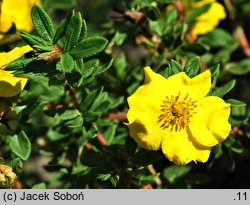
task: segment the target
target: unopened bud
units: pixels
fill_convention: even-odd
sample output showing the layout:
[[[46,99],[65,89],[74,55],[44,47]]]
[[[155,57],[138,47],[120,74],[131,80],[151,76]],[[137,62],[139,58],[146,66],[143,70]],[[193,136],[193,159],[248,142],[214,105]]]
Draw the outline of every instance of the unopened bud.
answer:
[[[11,167],[6,165],[0,164],[0,187],[6,188],[10,188],[16,183],[17,177],[15,173],[14,173],[12,168]]]

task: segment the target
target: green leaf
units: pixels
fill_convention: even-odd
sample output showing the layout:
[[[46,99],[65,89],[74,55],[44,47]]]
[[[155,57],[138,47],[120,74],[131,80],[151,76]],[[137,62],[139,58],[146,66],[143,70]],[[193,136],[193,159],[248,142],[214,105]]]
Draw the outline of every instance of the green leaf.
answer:
[[[63,70],[65,73],[70,73],[74,68],[74,59],[67,53],[63,53],[61,56],[60,62]]]
[[[62,39],[62,38],[65,34],[67,30],[67,26],[68,26],[70,22],[72,17],[73,17],[74,13],[74,11],[72,11],[67,17],[67,18],[62,20],[57,28],[56,32],[53,39],[53,44],[57,44],[60,39]],[[65,40],[67,40],[66,38]]]
[[[21,69],[25,67],[29,64],[38,57],[26,58],[23,56],[19,58],[13,61],[5,67],[5,70],[17,70]]]
[[[178,13],[176,8],[173,8],[172,10],[166,13],[165,20],[166,21],[165,26],[168,27],[170,25],[175,23],[178,17]]]
[[[122,45],[128,36],[128,34],[119,32],[118,30],[115,34],[114,39],[115,45],[120,46]]]
[[[182,52],[188,53],[192,53],[192,54],[201,56],[205,54],[207,51],[202,45],[197,43],[192,43],[194,44],[184,45],[179,48]]]
[[[246,105],[247,104],[243,102],[238,100],[233,99],[229,99],[227,100],[226,101],[226,102],[231,104],[232,107],[245,107]]]
[[[23,169],[23,163],[21,159],[20,158],[16,158],[12,160],[7,163],[6,164],[11,167],[15,169],[15,173],[18,175],[20,175],[22,173]]]
[[[45,11],[45,10],[36,5],[35,4],[32,8],[31,15],[32,21],[36,30],[40,37],[47,41],[48,41],[51,45],[53,41],[52,40],[54,36],[54,28],[52,22],[50,18]]]
[[[175,60],[171,60],[171,61],[172,62],[168,63],[168,67],[162,72],[164,73],[162,73],[165,78],[167,78],[173,75],[183,71],[183,69],[180,64],[176,61]]]
[[[241,154],[244,152],[244,148],[242,144],[239,140],[234,139],[234,138],[230,136],[228,137],[227,137],[225,141],[223,143],[224,146],[231,149],[232,151],[236,153]]]
[[[244,75],[250,72],[250,59],[245,59],[239,62],[231,62],[227,64],[226,65],[224,68],[225,71],[234,75]]]
[[[90,92],[86,91],[85,91],[86,93],[82,99],[83,99],[83,100],[80,105],[80,107],[82,111],[86,111],[89,110],[90,107],[99,94],[102,92],[103,88],[99,88],[101,89],[97,89]]]
[[[66,125],[70,128],[72,128],[81,127],[83,123],[83,119],[82,116],[77,116],[77,117],[70,120],[65,123],[65,125]]]
[[[111,103],[108,99],[108,94],[107,92],[103,92],[99,94],[94,101],[91,106],[89,110],[90,111],[92,111],[98,113],[102,113],[110,107],[107,106]]]
[[[60,110],[58,114],[60,119],[65,120],[73,119],[76,118],[76,117],[81,115],[81,113],[76,109],[71,108],[71,109],[64,110],[66,109],[64,109]]]
[[[46,105],[48,103],[44,102],[40,102],[42,103],[36,103],[34,109],[29,113],[29,117],[30,119],[33,118],[39,114],[43,109]]]
[[[201,72],[201,68],[200,59],[197,55],[197,57],[195,57],[189,60],[185,67],[184,68],[184,72],[191,78],[195,77],[197,75]]]
[[[86,58],[96,54],[100,52],[104,49],[108,42],[105,38],[101,37],[89,37],[77,43],[75,47],[71,50],[70,50],[69,54],[73,56],[75,58]]]
[[[148,19],[149,17],[149,19],[154,21],[156,20],[160,17],[160,13],[158,9],[156,7],[152,6],[147,6],[142,9],[144,9],[144,13]]]
[[[117,58],[116,60],[115,58],[114,65],[115,71],[118,78],[121,79],[125,78],[126,74],[126,68],[127,66],[126,57],[124,53],[121,53]]]
[[[231,45],[235,43],[236,41],[234,37],[228,32],[226,30],[219,28],[217,28],[207,34],[203,36],[199,37],[198,41],[204,44],[214,47],[228,47],[228,45]]]
[[[87,34],[87,25],[85,20],[83,18],[82,24],[81,33],[80,34],[80,38],[83,38],[81,39],[86,38]]]
[[[47,133],[48,139],[51,141],[56,141],[66,138],[68,135],[64,133],[60,133],[60,131],[52,130],[54,129],[50,128]]]
[[[95,76],[99,75],[104,72],[111,67],[113,63],[113,59],[111,59],[111,60],[104,64],[97,67],[96,68],[94,72],[93,71],[93,76]]]
[[[220,64],[217,64],[208,68],[210,71],[213,78],[213,83],[216,83],[217,79],[218,80],[220,73]]]
[[[119,184],[120,178],[120,176],[118,175],[113,175],[115,176],[111,176],[110,179],[111,184],[115,187]]]
[[[156,174],[147,176],[143,175],[136,176],[136,177],[140,182],[145,183],[149,183],[153,181],[156,177],[159,177],[160,173],[158,173]]]
[[[34,48],[37,48],[37,46],[51,47],[49,46],[53,44],[50,44],[49,42],[38,36],[33,35],[26,32],[21,32],[20,35],[23,40],[29,45]],[[52,51],[52,48],[51,49]]]
[[[112,175],[108,173],[109,174],[98,174],[97,179],[102,180],[100,181],[105,181],[109,179],[110,179],[110,178]]]
[[[31,151],[31,144],[29,139],[26,135],[24,131],[21,131],[19,134],[14,136],[10,138],[10,145],[11,151],[17,155],[19,157],[24,160],[27,160],[29,158]]]
[[[208,95],[212,96],[215,96],[222,97],[227,93],[234,88],[236,82],[235,80],[231,80],[231,81],[221,87],[217,88],[211,93]]]
[[[173,27],[176,23],[178,15],[176,8],[174,8],[168,12],[162,17],[156,21],[151,21],[150,19],[149,24],[150,28],[156,35],[161,36],[172,35],[173,33]]]
[[[44,182],[40,183],[39,183],[32,186],[32,189],[46,189],[46,183],[42,183]]]
[[[192,166],[179,166],[173,165],[169,167],[164,170],[163,175],[166,180],[173,184],[174,182],[175,184],[176,180],[182,177],[188,173],[192,168]]]
[[[62,43],[62,47],[65,52],[70,51],[75,45],[79,40],[82,31],[82,27],[83,21],[80,12],[79,12],[75,14],[71,17],[69,24],[67,25],[65,34],[63,35],[61,39]]]

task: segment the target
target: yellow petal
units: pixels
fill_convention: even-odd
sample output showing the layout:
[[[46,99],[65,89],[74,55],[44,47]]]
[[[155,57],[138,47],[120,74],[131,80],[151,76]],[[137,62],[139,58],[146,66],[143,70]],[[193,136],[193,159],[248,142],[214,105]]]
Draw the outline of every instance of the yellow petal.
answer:
[[[148,150],[156,150],[160,149],[161,141],[163,136],[162,131],[158,122],[158,118],[161,113],[160,106],[165,97],[166,88],[165,83],[166,85],[166,79],[160,75],[152,71],[149,66],[144,69],[145,75],[145,79],[144,84],[137,89],[133,95],[128,98],[129,110],[127,116],[129,123],[127,124],[129,128],[130,136],[134,138],[137,143],[144,148]]]
[[[162,99],[165,97],[160,93],[154,91],[158,86],[159,81],[155,81],[155,77],[160,79],[157,79],[164,82],[165,79],[161,76],[148,69],[149,71],[145,70],[145,84],[139,87],[133,95],[128,98],[129,110],[127,114],[128,121],[129,121],[128,125],[130,134],[130,136],[134,138],[137,143],[144,148],[148,150],[156,150],[160,149],[160,147],[162,136],[161,131],[158,124],[158,117],[160,114],[160,103],[162,103]],[[153,97],[156,100],[152,100]]]
[[[160,129],[155,129],[155,125],[154,123],[150,123],[151,121],[147,119],[143,119],[146,121],[141,121],[138,119],[129,124],[128,122],[129,132],[130,136],[142,147],[145,149],[154,151],[155,150],[159,150],[161,145],[162,137],[163,137],[162,133]]]
[[[190,138],[187,131],[184,129],[181,130],[176,132],[172,131],[173,132],[166,132],[166,133],[162,140],[162,150],[164,154],[169,160],[178,165],[185,165],[190,162],[192,161],[196,162],[198,161],[203,163],[207,161],[209,157],[211,150],[212,149],[208,148],[202,147],[197,144],[194,143]]]
[[[197,99],[204,97],[208,92],[210,88],[211,80],[211,75],[209,71],[207,71],[191,79],[183,72],[177,74],[172,76],[167,79],[156,73],[151,70],[149,66],[144,69],[145,73],[145,79],[144,84],[137,89],[133,95],[128,98],[129,110],[127,116],[129,122],[128,125],[130,133],[130,136],[132,136],[138,144],[146,149],[151,150],[155,150],[159,149],[164,132],[159,121],[159,117],[162,113],[161,109],[163,108],[161,106],[167,95],[168,96],[177,96],[179,92],[183,93],[183,97],[187,94],[189,94]]]
[[[219,24],[220,20],[225,19],[226,17],[226,13],[224,8],[223,5],[217,2],[213,2],[207,12],[204,13],[197,17],[196,21],[191,31],[191,34],[195,37],[200,34],[205,34],[211,31]],[[210,2],[209,2],[207,3],[212,3]]]
[[[211,74],[209,70],[207,70],[204,72],[198,75],[193,78],[189,78],[184,72],[176,73],[178,74],[173,75],[166,79],[162,76],[152,71],[150,67],[146,67],[144,70],[145,74],[145,78],[144,85],[139,87],[137,91],[135,92],[141,92],[140,90],[150,89],[147,91],[152,93],[149,95],[153,96],[151,95],[153,94],[160,97],[165,96],[163,97],[174,95],[172,96],[177,96],[180,91],[184,97],[187,93],[188,94],[192,97],[198,100],[198,99],[202,98],[207,95],[211,87]],[[143,87],[148,84],[150,84],[150,86],[146,87]]]
[[[6,32],[11,28],[12,24],[13,23],[14,23],[17,29],[17,30],[30,32],[33,28],[33,26],[30,15],[32,6],[35,4],[41,5],[41,1],[39,0],[25,0],[19,1],[21,0],[3,0],[1,4],[0,25],[1,25],[0,30],[2,32]]]
[[[4,52],[0,53],[0,69],[2,69],[8,65],[10,63],[23,55],[28,52],[32,50],[32,48],[31,47],[27,45],[28,46],[17,47],[12,50],[8,52]]]
[[[209,3],[212,3],[216,1],[217,0],[199,0],[201,1],[193,2],[191,3],[191,7],[194,8],[203,6]]]
[[[181,72],[175,75],[171,76],[167,79],[167,86],[165,89],[165,95],[168,96],[172,96],[170,95],[176,96],[180,91],[183,97],[187,94],[192,98],[196,100],[197,100],[206,96],[209,91],[211,87],[211,74],[209,70],[206,71],[198,75],[193,78],[189,78],[184,72]]]
[[[221,142],[227,138],[231,130],[231,126],[228,121],[230,113],[230,104],[224,102],[221,98],[214,96],[208,96],[201,100],[197,103],[196,114],[192,117],[188,126],[190,132],[196,141],[200,144],[204,146],[211,147],[216,145]]]
[[[5,71],[0,69],[0,97],[11,97],[16,95],[20,93],[24,88],[27,82],[27,78],[17,77],[14,76],[11,71]]]
[[[16,95],[20,93],[24,88],[27,82],[27,78],[20,77],[16,77],[11,73],[14,71],[7,71],[3,70],[8,64],[20,57],[32,49],[30,46],[25,46],[21,47],[17,47],[12,50],[8,52],[6,52],[0,53],[0,96],[3,97],[11,97]]]

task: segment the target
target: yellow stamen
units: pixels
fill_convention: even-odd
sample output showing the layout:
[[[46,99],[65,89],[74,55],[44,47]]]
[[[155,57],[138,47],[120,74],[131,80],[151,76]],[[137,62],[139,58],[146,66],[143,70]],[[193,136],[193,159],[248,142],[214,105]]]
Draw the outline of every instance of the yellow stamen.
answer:
[[[195,112],[193,111],[196,106],[196,101],[192,100],[189,96],[188,94],[182,99],[180,98],[181,94],[181,92],[179,92],[177,96],[166,96],[166,98],[161,106],[161,110],[162,114],[158,117],[158,123],[162,125],[159,126],[163,129],[170,128],[171,130],[175,129],[175,131],[178,131],[185,128],[185,126],[189,123],[190,119]]]

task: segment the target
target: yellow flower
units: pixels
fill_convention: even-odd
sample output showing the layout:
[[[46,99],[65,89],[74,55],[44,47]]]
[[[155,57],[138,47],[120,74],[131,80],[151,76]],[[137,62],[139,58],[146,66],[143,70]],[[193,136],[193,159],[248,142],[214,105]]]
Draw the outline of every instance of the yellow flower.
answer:
[[[24,88],[27,82],[27,78],[21,77],[15,77],[12,73],[14,72],[12,71],[5,71],[4,68],[10,63],[23,55],[31,50],[32,50],[32,48],[28,46],[25,46],[21,47],[17,47],[12,50],[8,52],[6,52],[0,53],[0,97],[11,97],[16,95],[20,93]]]
[[[224,102],[221,98],[214,96],[206,96],[211,88],[211,74],[209,70],[206,71],[193,78],[189,78],[183,71],[166,79],[162,76],[152,71],[150,67],[144,68],[145,78],[144,84],[137,89],[134,94],[128,98],[129,110],[127,116],[130,136],[142,147],[148,150],[157,150],[162,149],[163,153],[169,160],[178,165],[184,165],[192,161],[206,162],[208,160],[212,147],[225,140],[231,130],[231,126],[228,122],[230,111],[230,105]]]
[[[215,1],[217,0],[201,0],[201,1],[193,3],[192,4],[192,8],[195,8],[203,6],[206,4],[210,3],[211,4],[209,9],[207,11],[196,18],[196,21],[192,27],[191,31],[191,35],[195,38],[199,35],[201,34],[202,35],[212,31],[215,27],[216,28],[220,21],[221,20],[226,18],[226,13],[224,8],[223,5],[217,2]]]
[[[33,26],[30,13],[31,13],[31,9],[34,4],[37,4],[41,6],[41,1],[39,0],[3,0],[1,4],[0,5],[1,6],[0,11],[0,33],[4,33],[8,31],[11,27],[14,22],[15,26],[18,31],[23,31],[30,32],[33,28]]]

